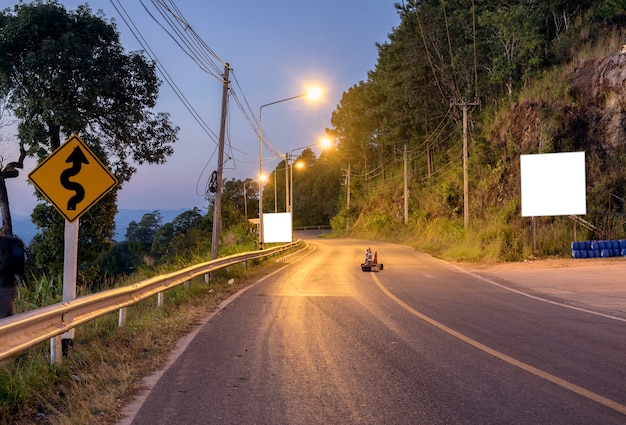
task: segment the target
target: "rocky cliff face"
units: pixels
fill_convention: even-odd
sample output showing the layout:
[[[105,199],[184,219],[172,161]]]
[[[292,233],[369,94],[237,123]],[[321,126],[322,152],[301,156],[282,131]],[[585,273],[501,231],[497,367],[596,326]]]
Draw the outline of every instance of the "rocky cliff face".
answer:
[[[493,129],[490,138],[495,145],[504,146],[507,142],[516,144],[520,154],[577,151],[600,152],[605,155],[624,150],[626,143],[626,54],[614,54],[601,59],[591,59],[575,65],[562,76],[569,84],[569,98],[559,102],[539,100],[525,102],[516,104],[504,120]]]
[[[588,148],[600,148],[605,151],[623,148],[626,140],[626,54],[616,54],[600,59],[588,60],[574,67],[571,77],[571,89],[570,94],[578,105],[577,110],[573,111],[577,116],[573,123],[579,122],[587,128],[586,136]]]

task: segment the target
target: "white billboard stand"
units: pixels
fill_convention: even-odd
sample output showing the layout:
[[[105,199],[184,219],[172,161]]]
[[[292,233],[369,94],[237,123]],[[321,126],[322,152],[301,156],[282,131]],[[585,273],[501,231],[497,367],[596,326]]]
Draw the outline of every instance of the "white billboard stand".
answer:
[[[292,242],[292,213],[288,212],[289,213],[264,213],[263,216],[264,224],[263,235],[264,243],[273,243]]]
[[[534,216],[581,215],[586,214],[586,189],[585,166],[585,152],[573,152],[569,153],[557,153],[526,155],[520,155],[522,217],[533,217],[533,250],[535,250],[535,235]]]

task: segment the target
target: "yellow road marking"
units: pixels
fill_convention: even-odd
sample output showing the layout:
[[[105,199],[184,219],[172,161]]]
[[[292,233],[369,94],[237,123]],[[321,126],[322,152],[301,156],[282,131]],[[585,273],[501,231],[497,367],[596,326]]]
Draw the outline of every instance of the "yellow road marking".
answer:
[[[382,292],[403,308],[415,316],[456,338],[482,351],[510,364],[580,395],[626,415],[626,406],[549,373],[507,355],[477,341],[421,313],[391,293],[380,281],[374,273],[370,273],[371,277]]]

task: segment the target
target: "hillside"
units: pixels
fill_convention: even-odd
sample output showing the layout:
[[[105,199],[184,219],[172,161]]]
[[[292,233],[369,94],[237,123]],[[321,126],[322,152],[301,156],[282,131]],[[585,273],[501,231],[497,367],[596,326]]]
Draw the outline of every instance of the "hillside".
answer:
[[[370,196],[356,208],[352,220],[352,234],[399,241],[450,259],[477,261],[516,261],[528,258],[571,256],[570,242],[574,240],[625,238],[626,231],[626,54],[620,53],[622,28],[602,24],[595,29],[593,43],[587,38],[571,49],[582,53],[569,55],[567,61],[534,73],[514,96],[502,96],[470,110],[469,176],[470,180],[470,227],[463,227],[463,177],[459,154],[462,122],[457,115],[445,145],[445,157],[435,149],[426,153],[427,162],[423,162],[424,153],[418,152],[413,167],[410,194],[408,227],[402,224],[402,193],[397,186],[383,196]],[[585,151],[586,156],[587,213],[583,218],[595,226],[596,232],[577,227],[568,216],[521,218],[520,179],[520,154]],[[398,166],[385,169],[384,179],[389,180],[402,172]]]
[[[489,138],[495,148],[512,154],[506,159],[510,164],[507,188],[519,187],[519,168],[516,161],[519,154],[582,151],[586,151],[588,221],[592,221],[606,233],[617,232],[616,237],[622,237],[619,226],[624,211],[626,180],[623,170],[626,151],[626,54],[620,53],[574,63],[556,74],[551,81],[561,81],[550,89],[554,92],[560,92],[560,96],[553,96],[544,90],[543,97],[532,97],[516,103],[492,128]],[[507,149],[507,144],[514,144],[517,149]],[[610,235],[588,235],[597,238]],[[515,196],[520,192],[513,190]]]

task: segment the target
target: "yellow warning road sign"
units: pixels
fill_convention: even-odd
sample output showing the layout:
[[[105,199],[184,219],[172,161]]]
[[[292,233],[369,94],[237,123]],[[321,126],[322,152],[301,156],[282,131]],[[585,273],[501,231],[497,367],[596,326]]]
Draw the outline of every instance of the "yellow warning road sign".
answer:
[[[29,175],[29,179],[42,194],[48,199],[67,221],[72,222],[81,216],[119,183],[117,179],[77,135],[72,135],[67,141],[41,162]]]

